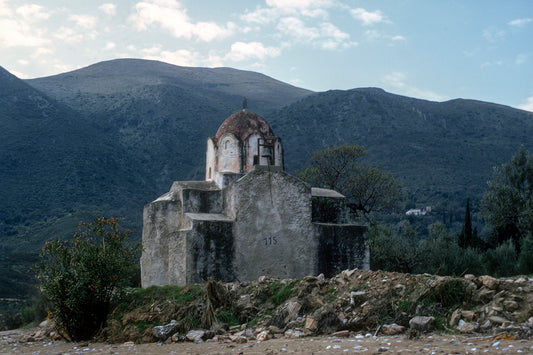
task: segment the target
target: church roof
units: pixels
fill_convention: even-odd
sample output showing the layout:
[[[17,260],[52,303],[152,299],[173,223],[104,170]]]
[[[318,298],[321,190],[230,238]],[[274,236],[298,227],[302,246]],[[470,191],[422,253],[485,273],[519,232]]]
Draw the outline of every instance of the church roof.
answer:
[[[255,113],[244,109],[236,113],[227,118],[220,126],[215,136],[217,140],[225,134],[228,133],[232,133],[242,142],[249,136],[252,134],[257,133],[265,138],[274,138],[275,136],[272,130],[266,121],[262,117]]]

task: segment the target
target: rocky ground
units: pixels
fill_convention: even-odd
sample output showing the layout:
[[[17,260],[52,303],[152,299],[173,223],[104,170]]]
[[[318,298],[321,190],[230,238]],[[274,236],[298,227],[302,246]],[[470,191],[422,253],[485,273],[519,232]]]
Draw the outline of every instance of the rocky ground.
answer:
[[[274,280],[263,276],[256,282],[224,284],[210,280],[203,285],[172,288],[138,290],[131,294],[129,301],[119,306],[109,318],[108,325],[94,342],[68,343],[61,339],[50,324],[31,330],[23,330],[0,333],[0,353],[23,353],[46,354],[73,353],[112,353],[241,354],[313,353],[404,352],[436,354],[441,353],[484,353],[495,354],[520,353],[533,354],[533,279],[526,276],[498,279],[488,276],[475,277],[471,275],[459,278],[430,275],[415,275],[363,270],[346,270],[332,279],[310,276],[296,280]]]
[[[228,340],[211,340],[199,343],[187,342],[162,342],[138,344],[131,342],[116,344],[84,342],[67,342],[63,340],[42,339],[37,341],[26,341],[39,330],[34,329],[0,332],[0,354],[145,354],[282,354],[289,353],[312,354],[348,354],[361,353],[374,354],[385,353],[424,354],[533,354],[533,339],[518,339],[505,333],[487,336],[467,336],[448,334],[426,334],[414,339],[409,339],[407,335],[383,336],[375,336],[371,334],[358,334],[319,336],[315,336],[296,339],[289,339],[284,337],[272,339],[267,341],[249,340],[243,343],[235,343]]]

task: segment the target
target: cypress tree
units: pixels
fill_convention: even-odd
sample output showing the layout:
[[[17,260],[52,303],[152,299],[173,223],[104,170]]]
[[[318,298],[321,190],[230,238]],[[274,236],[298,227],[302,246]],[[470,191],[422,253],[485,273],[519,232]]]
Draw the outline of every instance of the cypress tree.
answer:
[[[473,246],[473,242],[472,227],[470,211],[469,202],[469,198],[467,198],[465,215],[464,224],[464,233],[465,247],[471,247]]]
[[[473,247],[474,243],[472,231],[472,226],[470,212],[469,202],[469,198],[467,198],[465,215],[463,228],[458,236],[458,247],[464,248]]]

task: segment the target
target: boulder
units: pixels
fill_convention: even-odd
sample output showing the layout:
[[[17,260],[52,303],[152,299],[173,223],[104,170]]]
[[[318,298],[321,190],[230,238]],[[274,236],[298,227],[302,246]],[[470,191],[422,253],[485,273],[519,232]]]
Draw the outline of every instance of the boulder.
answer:
[[[414,316],[409,322],[409,324],[410,328],[419,332],[423,332],[424,333],[433,331],[435,326],[435,318],[433,317],[419,316]]]
[[[344,327],[344,323],[340,319],[337,314],[333,306],[327,305],[315,311],[312,317],[317,320],[318,324],[318,332],[323,334],[327,334],[332,333],[339,330],[340,328]]]
[[[285,338],[293,339],[302,338],[306,336],[307,334],[304,332],[300,330],[294,329],[288,329],[284,334]]]
[[[463,310],[461,314],[461,318],[467,322],[473,321],[475,319],[476,315],[477,314],[473,311],[465,311]]]
[[[383,325],[382,329],[381,327],[381,332],[385,335],[389,335],[389,336],[393,335],[402,334],[404,331],[405,333],[405,327],[397,324],[395,323],[388,325]]]
[[[350,335],[350,334],[349,330],[343,330],[335,332],[331,334],[330,335],[330,336],[335,337],[349,337]]]
[[[263,330],[265,331],[261,331],[258,335],[257,333],[256,340],[259,341],[264,341],[270,339],[272,336],[268,330]]]
[[[350,294],[350,304],[353,305],[359,305],[366,301],[367,297],[366,296],[366,292],[364,291],[352,291]]]
[[[248,341],[246,337],[239,335],[230,335],[229,338],[232,342],[237,343],[246,343]]]
[[[485,275],[479,277],[479,280],[482,282],[483,286],[491,290],[493,290],[497,289],[498,285],[498,280],[495,278],[491,276]]]
[[[450,318],[449,324],[450,326],[454,326],[458,325],[459,321],[460,321],[462,316],[462,312],[461,309],[458,309],[453,312],[451,317]]]
[[[318,329],[318,323],[314,317],[308,316],[306,319],[304,328],[314,332]]]
[[[488,319],[493,323],[502,324],[508,322],[508,320],[502,317],[496,316],[492,316]]]
[[[468,323],[461,320],[458,325],[457,330],[462,333],[471,333],[475,332],[480,329],[478,328],[480,327],[478,323],[474,322],[472,322]]]
[[[197,342],[200,340],[205,340],[207,331],[203,330],[190,330],[186,335],[186,339],[193,342]]]
[[[277,326],[271,325],[267,328],[269,329],[267,330],[273,334],[279,334],[284,332],[279,328]]]
[[[158,339],[162,341],[164,341],[176,333],[177,333],[180,327],[180,323],[176,322],[177,321],[172,321],[171,323],[166,325],[160,326],[155,326],[152,331],[154,336]]]
[[[507,311],[514,311],[519,309],[519,304],[516,302],[512,300],[505,300],[503,303],[503,308]]]
[[[488,303],[486,302],[490,302],[493,299],[495,292],[496,291],[485,288],[482,288],[478,293],[474,295],[474,301]]]

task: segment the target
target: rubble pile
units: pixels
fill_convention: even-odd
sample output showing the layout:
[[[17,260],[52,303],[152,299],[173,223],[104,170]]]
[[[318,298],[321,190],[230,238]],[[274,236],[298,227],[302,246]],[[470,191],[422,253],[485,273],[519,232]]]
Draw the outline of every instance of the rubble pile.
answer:
[[[275,338],[293,339],[325,334],[341,337],[348,337],[356,334],[369,336],[406,334],[409,338],[437,330],[474,335],[479,334],[512,334],[521,338],[530,336],[533,328],[533,279],[524,276],[498,279],[488,276],[466,275],[462,278],[427,275],[416,275],[355,269],[345,271],[330,279],[325,279],[322,275],[293,280],[278,280],[262,276],[255,282],[223,284],[209,279],[192,300],[185,302],[174,299],[154,299],[146,304],[116,311],[110,317],[107,328],[101,333],[101,339],[106,341],[143,343],[156,341],[165,342],[222,342],[245,343],[250,340],[263,341]]]

